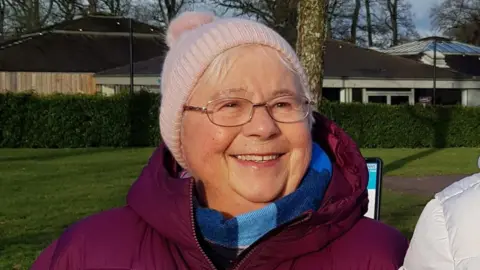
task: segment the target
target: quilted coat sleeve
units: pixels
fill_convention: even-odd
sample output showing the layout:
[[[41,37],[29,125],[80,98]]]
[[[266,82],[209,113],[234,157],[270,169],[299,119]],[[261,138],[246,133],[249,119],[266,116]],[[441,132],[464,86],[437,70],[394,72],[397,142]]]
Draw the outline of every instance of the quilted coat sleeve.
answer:
[[[436,194],[434,199],[427,204],[419,219],[409,248],[404,263],[403,270],[449,270],[453,269],[460,270],[467,270],[480,269],[480,211],[477,210],[480,203],[480,174],[474,174],[458,181],[449,186],[442,191]]]
[[[448,233],[446,226],[446,221],[443,212],[442,206],[439,200],[433,199],[427,204],[422,213],[416,226],[413,237],[412,239],[404,261],[404,265],[400,270],[449,270],[454,269],[453,259],[451,254]]]
[[[81,260],[81,253],[80,244],[72,244],[70,240],[71,240],[68,233],[63,235],[44,250],[42,252],[37,258],[30,269],[31,270],[58,270],[83,269],[85,265],[80,264]]]
[[[31,270],[43,270],[50,269],[50,266],[52,262],[52,258],[57,244],[56,240],[44,250],[41,253],[35,261],[31,268]]]

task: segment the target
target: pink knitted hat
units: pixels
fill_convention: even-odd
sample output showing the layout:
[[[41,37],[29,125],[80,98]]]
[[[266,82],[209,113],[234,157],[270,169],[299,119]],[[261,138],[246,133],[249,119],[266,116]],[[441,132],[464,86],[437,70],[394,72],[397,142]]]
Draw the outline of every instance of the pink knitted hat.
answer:
[[[176,160],[186,170],[187,166],[181,150],[180,134],[183,111],[183,107],[191,94],[197,82],[211,62],[220,54],[231,48],[246,44],[257,44],[267,46],[277,50],[289,61],[300,78],[305,94],[309,97],[308,82],[303,69],[293,48],[275,31],[260,23],[250,20],[238,18],[220,18],[210,13],[200,12],[184,12],[171,22],[167,31],[166,40],[169,50],[166,55],[161,76],[161,91],[162,95],[159,121],[162,138]]]

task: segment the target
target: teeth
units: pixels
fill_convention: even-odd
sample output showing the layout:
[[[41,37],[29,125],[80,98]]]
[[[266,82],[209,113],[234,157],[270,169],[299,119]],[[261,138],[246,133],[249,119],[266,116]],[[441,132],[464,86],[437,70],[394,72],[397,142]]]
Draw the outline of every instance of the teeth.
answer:
[[[273,160],[278,158],[280,155],[259,156],[257,155],[237,155],[235,157],[241,160],[247,161],[262,162]]]

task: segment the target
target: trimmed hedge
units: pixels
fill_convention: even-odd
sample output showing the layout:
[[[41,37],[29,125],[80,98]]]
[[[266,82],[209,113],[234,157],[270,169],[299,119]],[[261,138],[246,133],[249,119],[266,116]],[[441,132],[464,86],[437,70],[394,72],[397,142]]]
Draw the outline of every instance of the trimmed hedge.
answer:
[[[59,148],[98,147],[133,147],[158,145],[160,138],[158,126],[158,116],[159,94],[140,92],[133,95],[124,94],[107,97],[102,96],[68,95],[39,96],[30,93],[14,94],[0,94],[0,147]],[[388,148],[401,147],[408,148],[431,147],[480,147],[480,108],[467,108],[459,106],[394,106],[370,104],[343,104],[323,102],[319,110],[344,128],[358,143],[360,147],[373,148]]]
[[[480,107],[446,106],[427,106],[417,105],[413,106],[405,105],[394,106],[377,104],[351,104],[323,103],[319,110],[342,127],[357,143],[360,147],[369,148],[433,148],[456,147],[480,147]]]
[[[117,147],[157,145],[159,141],[158,114],[159,95],[143,92],[133,95],[117,95],[110,97],[83,95],[64,95],[40,96],[28,93],[22,94],[0,94],[0,147],[60,148],[94,147],[105,146]]]

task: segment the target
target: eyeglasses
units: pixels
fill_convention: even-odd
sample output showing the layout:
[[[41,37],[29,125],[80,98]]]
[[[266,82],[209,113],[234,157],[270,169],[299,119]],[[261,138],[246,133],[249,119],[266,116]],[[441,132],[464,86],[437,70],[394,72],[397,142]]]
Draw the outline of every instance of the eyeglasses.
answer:
[[[268,113],[273,120],[282,123],[291,123],[298,122],[304,119],[310,114],[312,102],[305,97],[299,96],[282,96],[273,99],[267,102],[253,104],[250,100],[242,98],[222,98],[210,101],[209,101],[205,107],[199,107],[184,105],[184,111],[196,111],[206,113],[210,121],[216,125],[226,127],[232,127],[244,125],[252,119],[255,107],[266,107]]]

